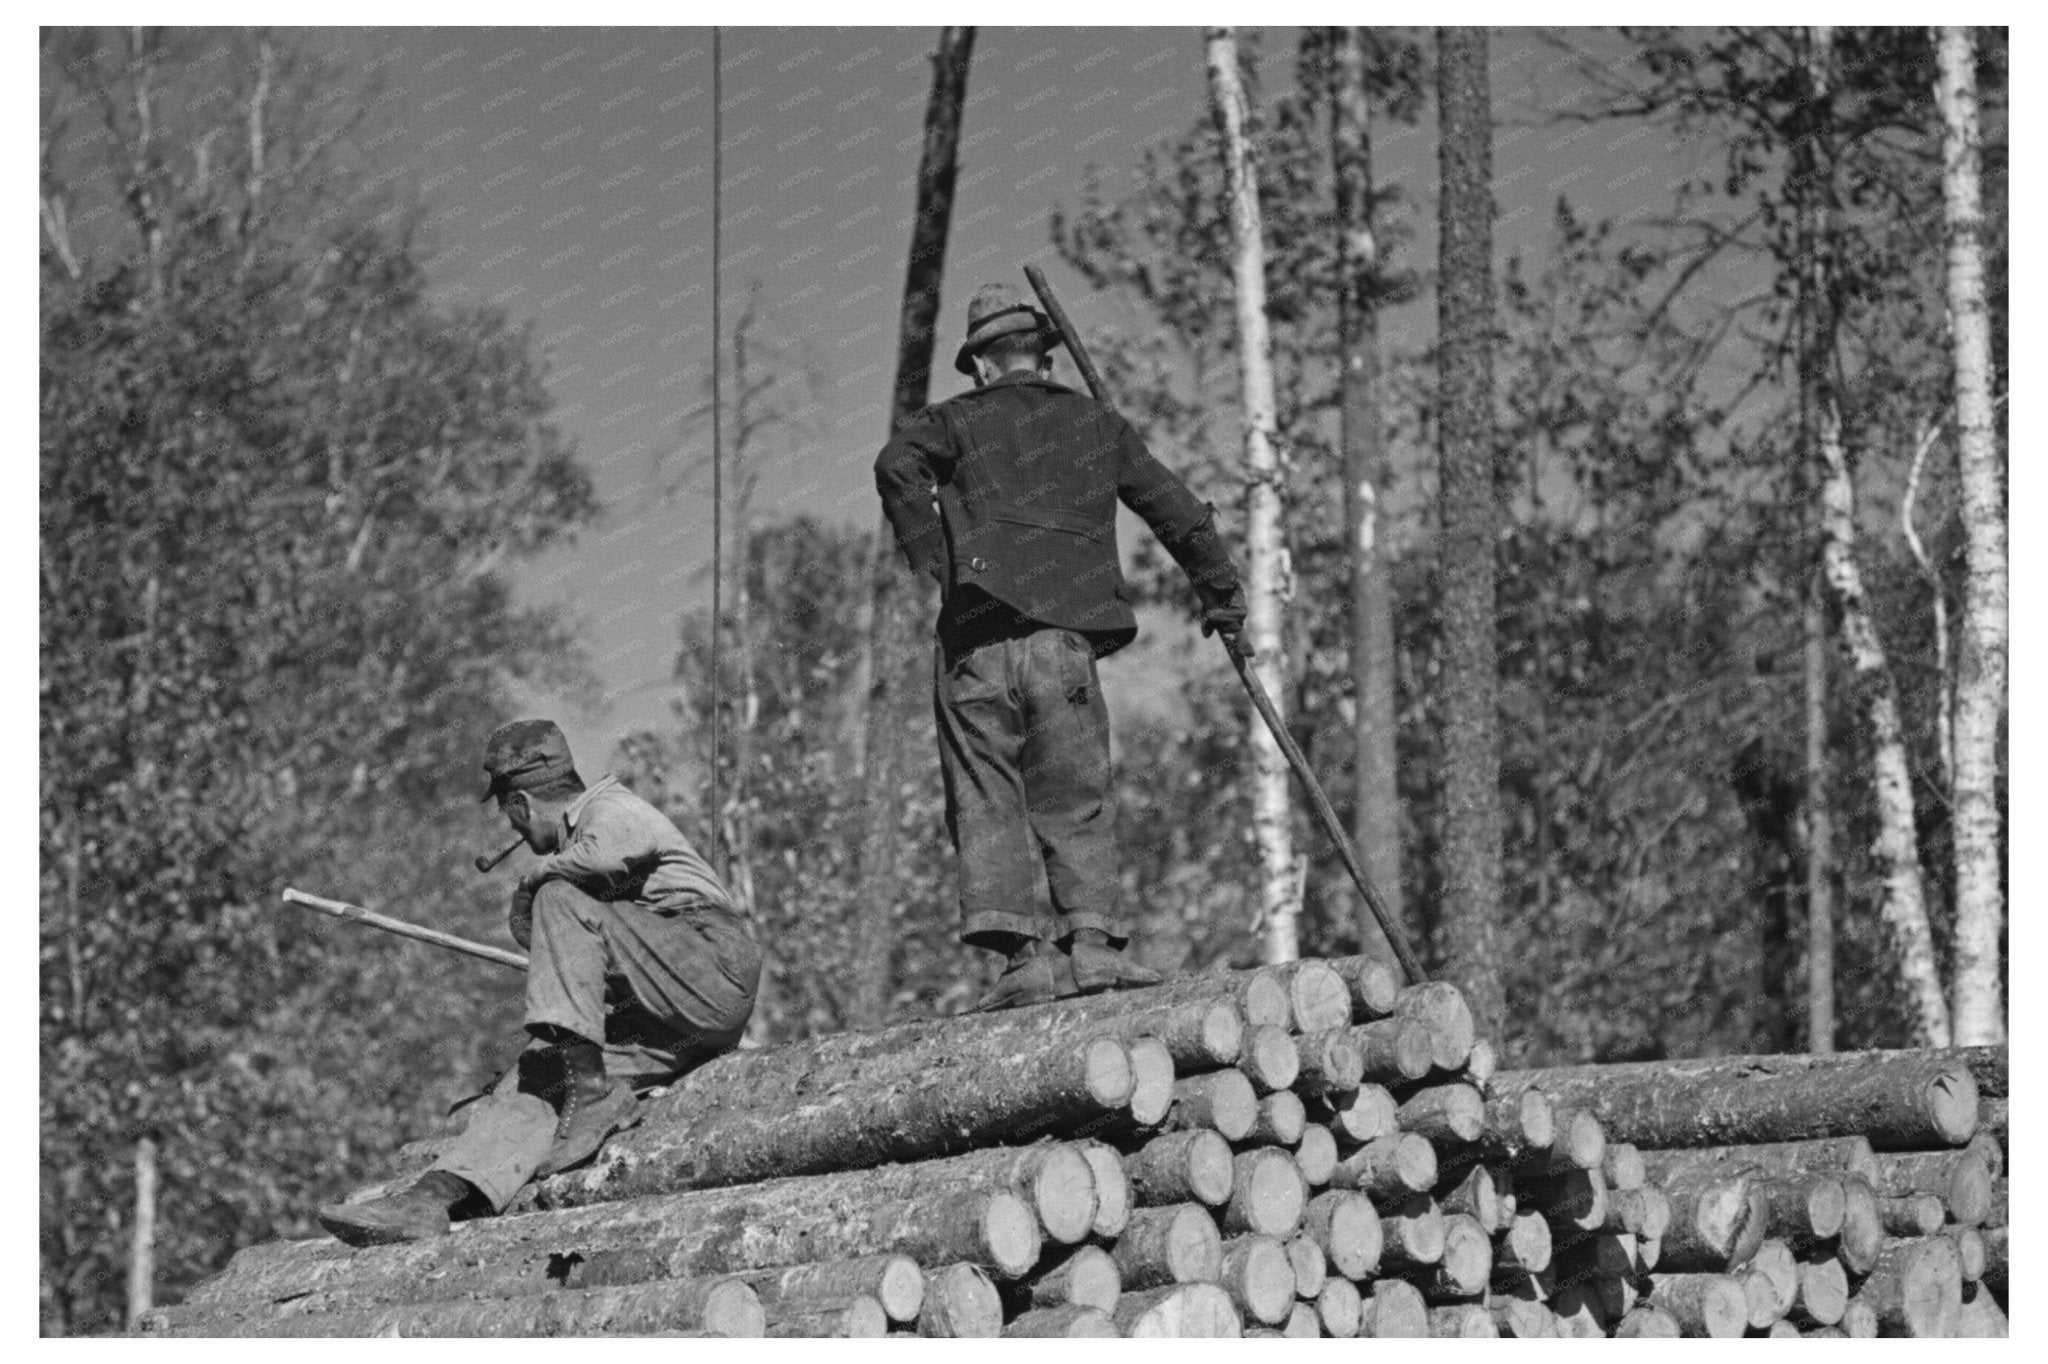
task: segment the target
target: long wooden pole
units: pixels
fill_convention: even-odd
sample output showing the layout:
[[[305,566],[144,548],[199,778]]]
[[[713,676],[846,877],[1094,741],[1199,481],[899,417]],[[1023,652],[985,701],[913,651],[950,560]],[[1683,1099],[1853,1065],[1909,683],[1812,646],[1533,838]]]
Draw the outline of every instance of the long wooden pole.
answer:
[[[1410,981],[1419,984],[1428,979],[1400,925],[1378,893],[1328,799],[1256,675],[1241,644],[1229,636],[1223,638],[1238,673],[1259,712],[1306,791],[1319,821],[1337,848],[1347,870],[1387,938]],[[1024,271],[1095,399],[1109,402],[1100,376],[1043,271],[1028,264]]]
[[[281,894],[284,902],[300,905],[334,917],[370,926],[401,936],[432,944],[483,960],[522,971],[528,968],[528,958],[519,954],[390,917],[356,905],[313,895],[288,887]]]

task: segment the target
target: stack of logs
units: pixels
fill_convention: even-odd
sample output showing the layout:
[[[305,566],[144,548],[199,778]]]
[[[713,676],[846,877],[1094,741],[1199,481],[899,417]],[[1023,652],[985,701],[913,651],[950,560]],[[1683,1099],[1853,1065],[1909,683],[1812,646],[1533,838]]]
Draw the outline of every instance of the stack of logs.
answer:
[[[1387,964],[1361,957],[1187,977],[1154,989],[838,1035],[719,1058],[643,1104],[642,1118],[587,1166],[540,1183],[502,1217],[468,1220],[440,1240],[356,1251],[326,1240],[256,1245],[143,1329],[176,1335],[1447,1336],[2004,1333],[2003,1145],[1976,1129],[1980,1084],[2003,1137],[2004,1050],[1779,1058],[1503,1073],[1453,986],[1402,986]]]

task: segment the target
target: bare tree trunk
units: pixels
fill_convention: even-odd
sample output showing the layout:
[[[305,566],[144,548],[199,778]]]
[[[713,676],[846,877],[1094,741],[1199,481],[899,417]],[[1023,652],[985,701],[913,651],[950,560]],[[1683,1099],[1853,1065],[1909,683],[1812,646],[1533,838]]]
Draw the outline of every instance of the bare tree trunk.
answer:
[[[1270,336],[1265,313],[1263,230],[1254,157],[1245,132],[1249,111],[1238,67],[1238,49],[1232,28],[1208,30],[1208,68],[1213,107],[1222,136],[1230,219],[1246,453],[1248,640],[1260,680],[1279,709],[1288,695],[1283,638],[1284,615],[1292,587],[1281,505],[1286,472],[1279,450]],[[1249,717],[1253,770],[1253,826],[1259,853],[1259,906],[1262,962],[1294,961],[1299,955],[1299,882],[1294,848],[1289,768],[1285,755],[1256,712]]]
[[[1345,523],[1350,567],[1350,658],[1355,715],[1353,831],[1368,873],[1392,915],[1401,916],[1401,832],[1397,782],[1394,629],[1390,566],[1378,532],[1379,504],[1389,473],[1379,431],[1377,320],[1373,285],[1378,249],[1373,231],[1369,104],[1366,87],[1364,34],[1348,25],[1333,32],[1336,63],[1332,134],[1339,257],[1344,278],[1339,291],[1340,435],[1344,472]],[[1359,896],[1355,912],[1361,947],[1389,961],[1393,956],[1373,915]]]
[[[127,1298],[127,1326],[131,1332],[137,1329],[141,1316],[153,1307],[155,1225],[158,1175],[156,1141],[152,1134],[145,1133],[137,1142],[134,1154],[135,1204],[132,1227]]]
[[[1816,179],[1817,139],[1810,123],[1796,146],[1794,163],[1800,176],[1798,271],[1799,457],[1813,515],[1812,566],[1803,608],[1806,766],[1805,825],[1807,933],[1807,1050],[1823,1054],[1834,1051],[1835,1022],[1833,881],[1835,858],[1827,756],[1827,627],[1820,547],[1824,540],[1818,492],[1823,479],[1816,434],[1827,330],[1818,316],[1826,300],[1820,264]],[[1815,27],[1808,29],[1807,80],[1816,100],[1826,89],[1832,29]],[[1785,969],[1765,952],[1762,970],[1769,973]]]
[[[1830,400],[1819,412],[1820,446],[1828,473],[1821,494],[1825,536],[1824,557],[1827,576],[1840,606],[1844,642],[1859,679],[1872,753],[1872,786],[1880,822],[1875,852],[1884,868],[1883,917],[1890,928],[1902,978],[1916,1008],[1918,1041],[1925,1046],[1950,1046],[1950,1018],[1940,979],[1925,900],[1914,821],[1913,798],[1894,682],[1882,642],[1868,612],[1854,545],[1854,493],[1837,415]]]
[[[1975,49],[1970,29],[1946,26],[1935,33],[1938,67],[1936,94],[1944,125],[1944,201],[1948,238],[1947,293],[1954,349],[1955,388],[1967,571],[1955,716],[1952,797],[1956,893],[1954,1009],[1956,1043],[1963,1045],[1997,1044],[2005,1039],[2004,1006],[2000,981],[2000,942],[2005,910],[2000,871],[2001,820],[1997,798],[2001,727],[2006,699],[2008,597],[2003,472],[1991,414],[1993,375],[1981,236],[1979,127],[1974,79]]]
[[[1494,491],[1491,334],[1493,326],[1490,85],[1485,29],[1444,27],[1437,30],[1440,129],[1439,368],[1440,514],[1439,565],[1442,665],[1439,691],[1443,758],[1443,895],[1439,919],[1447,977],[1464,991],[1481,1036],[1499,1033],[1504,1012],[1496,927],[1501,894],[1502,818],[1500,810],[1495,615]]]
[[[913,633],[908,611],[914,603],[909,573],[892,549],[892,532],[885,518],[877,527],[870,604],[862,610],[868,624],[855,682],[864,683],[865,739],[858,751],[861,831],[855,904],[857,961],[847,1023],[858,1028],[882,1022],[891,987],[890,949],[896,935],[891,924],[897,892],[895,834],[904,699],[919,673],[911,664]],[[975,34],[973,27],[943,27],[934,56],[934,83],[928,104],[900,327],[898,364],[891,414],[891,434],[927,404],[967,76]]]

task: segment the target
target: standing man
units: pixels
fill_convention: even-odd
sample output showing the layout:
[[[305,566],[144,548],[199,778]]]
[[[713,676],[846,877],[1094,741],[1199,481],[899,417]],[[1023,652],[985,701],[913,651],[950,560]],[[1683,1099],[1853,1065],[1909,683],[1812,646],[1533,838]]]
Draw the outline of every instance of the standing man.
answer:
[[[522,948],[530,948],[524,1024],[530,1040],[515,1065],[473,1106],[467,1128],[409,1189],[368,1202],[323,1207],[318,1219],[334,1236],[355,1245],[410,1241],[447,1233],[454,1206],[482,1202],[499,1213],[528,1181],[586,1161],[634,1114],[637,1092],[672,1080],[736,1046],[753,1010],[762,956],[749,927],[708,865],[666,816],[608,776],[587,789],[577,773],[563,732],[549,720],[520,720],[499,728],[487,740],[484,762],[491,783],[485,793],[541,861],[521,878],[511,904],[510,931]]]
[[[1205,632],[1240,630],[1247,613],[1237,572],[1213,525],[1213,510],[1151,456],[1130,423],[1096,400],[1051,381],[1054,324],[1010,286],[988,283],[972,298],[955,367],[976,380],[977,389],[929,407],[892,438],[876,458],[876,482],[896,539],[912,565],[941,584],[933,690],[949,827],[960,862],[961,940],[1006,956],[1005,974],[977,1008],[996,1009],[1157,982],[1160,977],[1123,956],[1129,930],[1119,912],[1108,720],[1095,662],[1132,641],[1138,632],[1121,571],[1114,526],[1119,500],[1143,517],[1191,579],[1202,605]]]

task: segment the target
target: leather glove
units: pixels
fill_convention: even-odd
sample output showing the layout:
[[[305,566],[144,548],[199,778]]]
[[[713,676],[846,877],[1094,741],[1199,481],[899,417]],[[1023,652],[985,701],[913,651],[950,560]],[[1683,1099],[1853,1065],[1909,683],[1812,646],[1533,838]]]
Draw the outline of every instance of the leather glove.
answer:
[[[1204,636],[1219,633],[1231,640],[1241,633],[1248,614],[1248,603],[1243,587],[1239,584],[1233,586],[1226,597],[1217,598],[1205,593],[1202,614],[1202,629]]]
[[[508,918],[508,927],[511,935],[520,948],[530,950],[533,899],[537,887],[522,880],[513,894]]]

